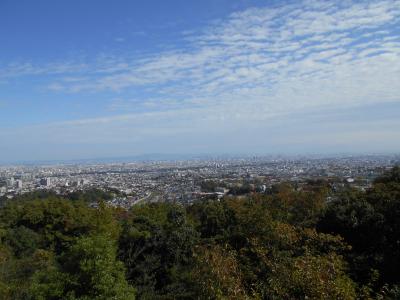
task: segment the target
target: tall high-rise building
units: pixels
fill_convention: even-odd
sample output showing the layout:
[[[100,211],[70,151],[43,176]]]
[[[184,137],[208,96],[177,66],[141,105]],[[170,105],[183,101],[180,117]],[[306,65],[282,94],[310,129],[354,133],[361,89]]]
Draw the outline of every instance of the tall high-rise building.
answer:
[[[2,195],[6,193],[7,192],[7,188],[5,187],[0,187],[0,195]]]
[[[47,186],[47,187],[51,185],[51,179],[49,178],[43,178],[40,180],[40,184],[43,186]]]
[[[18,189],[22,189],[23,183],[22,185],[22,180],[17,180],[15,181],[16,185],[17,190]]]
[[[14,179],[12,176],[10,179],[8,179],[6,183],[8,188],[10,188],[14,187],[14,182],[15,184]]]

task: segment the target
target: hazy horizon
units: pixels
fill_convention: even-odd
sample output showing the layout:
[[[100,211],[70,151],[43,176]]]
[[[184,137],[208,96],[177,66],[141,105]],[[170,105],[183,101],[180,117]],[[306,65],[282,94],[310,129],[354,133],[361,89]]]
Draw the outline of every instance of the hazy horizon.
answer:
[[[270,159],[273,160],[286,159],[291,160],[312,159],[330,159],[353,158],[359,158],[364,159],[368,157],[375,158],[392,158],[396,160],[400,159],[400,152],[345,152],[337,153],[196,153],[146,153],[127,156],[91,157],[87,157],[64,159],[30,160],[8,161],[0,161],[0,167],[15,166],[27,166],[31,165],[35,166],[56,165],[72,165],[77,164],[88,165],[92,164],[135,163],[171,162],[199,161],[218,160],[226,160],[257,159],[266,160]]]
[[[329,1],[314,0],[294,1],[219,0],[191,1],[118,1],[114,3],[95,1],[45,1],[38,2],[1,1],[0,9],[0,163],[27,161],[52,161],[123,157],[158,153],[187,155],[206,154],[269,154],[400,153],[400,1]]]

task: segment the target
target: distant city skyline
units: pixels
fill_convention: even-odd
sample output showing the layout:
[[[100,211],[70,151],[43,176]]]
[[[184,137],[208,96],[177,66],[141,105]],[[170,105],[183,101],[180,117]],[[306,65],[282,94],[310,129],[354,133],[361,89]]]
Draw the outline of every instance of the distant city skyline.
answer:
[[[400,1],[324,1],[312,0],[296,1],[216,0],[194,1],[99,1],[5,1],[0,2],[0,163],[27,161],[71,160],[134,156],[148,153],[173,154],[262,154],[400,153]]]

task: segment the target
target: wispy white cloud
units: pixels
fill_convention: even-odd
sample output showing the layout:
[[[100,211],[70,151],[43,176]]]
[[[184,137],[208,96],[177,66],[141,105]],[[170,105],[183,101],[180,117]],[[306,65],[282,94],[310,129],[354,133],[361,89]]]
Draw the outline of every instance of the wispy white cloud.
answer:
[[[234,94],[244,97],[249,101],[253,98],[264,97],[263,102],[268,105],[280,99],[279,94],[287,96],[287,101],[301,106],[335,101],[344,104],[340,90],[347,94],[346,101],[362,102],[359,93],[360,88],[370,87],[372,93],[378,88],[385,87],[385,98],[375,99],[371,96],[364,98],[368,91],[363,94],[363,101],[392,101],[399,96],[399,91],[390,78],[399,78],[400,40],[389,30],[381,29],[399,20],[400,16],[400,5],[398,1],[380,1],[373,3],[353,3],[339,4],[316,1],[303,1],[303,2],[275,8],[255,8],[232,14],[229,18],[211,26],[196,38],[192,38],[186,48],[134,60],[125,58],[105,59],[91,66],[88,74],[75,81],[68,77],[50,85],[51,89],[58,90],[63,89],[70,92],[81,92],[88,91],[97,92],[106,90],[121,91],[139,87],[151,89],[155,95],[160,97],[179,98],[183,101],[191,101],[195,98],[212,98],[217,106],[227,98],[231,99]],[[288,82],[294,88],[313,85],[317,90],[311,91],[308,86],[308,101],[295,94],[287,95]],[[331,94],[328,100],[326,93],[321,95],[321,88]],[[376,75],[380,76],[381,82],[376,82]],[[336,83],[330,87],[324,83]],[[240,95],[244,90],[247,95]]]
[[[114,41],[120,43],[125,42],[125,38],[121,37],[117,37],[113,40],[116,40]]]

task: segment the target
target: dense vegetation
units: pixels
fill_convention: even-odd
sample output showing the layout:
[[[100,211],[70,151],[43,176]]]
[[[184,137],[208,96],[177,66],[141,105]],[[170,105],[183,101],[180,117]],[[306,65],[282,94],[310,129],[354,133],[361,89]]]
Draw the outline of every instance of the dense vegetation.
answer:
[[[68,197],[39,193],[27,195],[9,202],[0,209],[0,299],[314,299],[400,299],[400,168],[396,167],[376,180],[372,188],[364,192],[348,189],[333,195],[326,184],[313,181],[300,191],[287,184],[280,184],[266,194],[255,194],[239,198],[233,196],[220,200],[203,201],[189,206],[161,203],[136,206],[129,211],[105,206],[102,202],[108,195],[93,191]],[[95,196],[99,201],[99,206],[93,209],[87,205]]]

